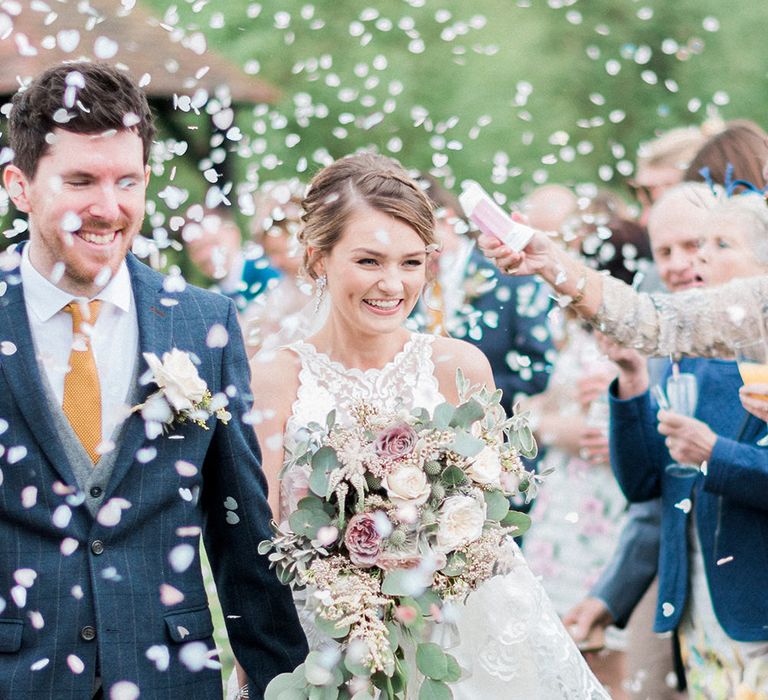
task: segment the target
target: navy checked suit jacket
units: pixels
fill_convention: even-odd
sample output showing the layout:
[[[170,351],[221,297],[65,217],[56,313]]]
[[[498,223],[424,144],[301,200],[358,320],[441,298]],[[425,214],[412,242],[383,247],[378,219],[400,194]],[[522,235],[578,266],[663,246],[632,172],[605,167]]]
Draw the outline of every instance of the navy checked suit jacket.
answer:
[[[306,643],[288,587],[280,585],[264,557],[257,554],[258,542],[270,536],[265,479],[260,467],[260,452],[252,427],[242,420],[248,411],[248,366],[232,301],[190,286],[180,291],[164,291],[162,277],[129,255],[127,260],[137,307],[140,351],[160,355],[176,347],[199,358],[198,372],[214,395],[225,391],[233,419],[226,425],[211,418],[207,430],[192,423],[180,425],[150,440],[138,412],[127,419],[112,476],[105,490],[103,504],[120,497],[129,505],[116,525],[104,526],[87,511],[47,405],[29,326],[18,269],[0,272],[0,341],[6,341],[0,363],[0,425],[8,427],[0,437],[0,525],[0,697],[30,700],[91,700],[97,660],[106,696],[119,681],[136,684],[143,700],[208,700],[221,697],[221,674],[205,657],[213,648],[212,625],[197,553],[200,533],[204,534],[233,648],[251,679],[251,697],[260,697],[272,676],[292,669],[305,659]],[[196,553],[192,564],[182,571],[168,560],[172,548],[189,543]],[[224,347],[209,347],[205,339],[215,323],[225,327],[230,340]],[[21,498],[23,489],[37,489],[35,504]],[[173,591],[172,601],[161,602],[161,591]],[[156,388],[153,383],[142,388],[143,398]]]

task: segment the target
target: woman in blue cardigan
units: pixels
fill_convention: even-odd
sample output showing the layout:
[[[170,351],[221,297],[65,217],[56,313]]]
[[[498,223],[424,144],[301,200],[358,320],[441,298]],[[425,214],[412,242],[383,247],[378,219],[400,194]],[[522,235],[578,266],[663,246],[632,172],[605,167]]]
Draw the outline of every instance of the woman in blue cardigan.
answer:
[[[694,419],[660,410],[651,398],[644,366],[633,351],[611,346],[610,353],[622,369],[611,389],[611,463],[628,500],[638,502],[661,496],[663,504],[661,551],[659,557],[659,595],[655,624],[656,632],[679,629],[691,699],[764,698],[768,692],[768,452],[755,443],[765,432],[766,424],[745,412],[739,401],[740,378],[734,361],[685,358],[678,371],[696,374],[700,395]],[[719,203],[709,211],[703,237],[701,276],[707,284],[720,284],[735,277],[765,274],[768,269],[768,211],[760,198],[745,194]],[[666,468],[673,463],[702,465],[698,471],[684,473]]]

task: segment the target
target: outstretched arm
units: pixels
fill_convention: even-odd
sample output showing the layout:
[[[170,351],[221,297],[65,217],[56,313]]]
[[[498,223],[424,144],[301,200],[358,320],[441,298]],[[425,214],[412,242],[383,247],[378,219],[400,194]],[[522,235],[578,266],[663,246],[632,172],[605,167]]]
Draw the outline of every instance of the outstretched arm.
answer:
[[[568,303],[577,313],[620,344],[635,348],[647,355],[679,354],[683,355],[725,357],[732,356],[735,343],[748,339],[765,317],[764,307],[768,301],[768,276],[738,279],[722,287],[690,290],[673,295],[640,293],[620,281],[593,271],[561,248],[549,237],[540,232],[535,234],[524,250],[518,253],[506,247],[496,238],[486,235],[480,237],[479,244],[484,253],[506,274],[538,274],[554,288],[563,303]]]

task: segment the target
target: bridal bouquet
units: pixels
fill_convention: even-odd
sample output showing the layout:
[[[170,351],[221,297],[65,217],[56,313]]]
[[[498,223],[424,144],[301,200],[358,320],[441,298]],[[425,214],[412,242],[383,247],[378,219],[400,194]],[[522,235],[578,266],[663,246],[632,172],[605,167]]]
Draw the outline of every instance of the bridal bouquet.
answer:
[[[307,492],[282,527],[274,523],[275,537],[260,544],[259,551],[268,555],[281,581],[306,591],[319,632],[338,642],[311,654],[294,672],[276,677],[266,691],[267,700],[283,698],[371,698],[396,699],[413,691],[413,662],[422,676],[420,698],[452,698],[449,684],[460,679],[459,664],[437,644],[423,641],[426,624],[450,620],[451,602],[459,602],[498,571],[505,541],[527,529],[528,517],[509,508],[512,496],[534,497],[539,479],[524,468],[519,455],[534,457],[537,449],[525,413],[507,417],[500,404],[501,392],[480,391],[470,394],[469,382],[458,373],[460,405],[440,404],[432,414],[423,409],[385,412],[367,401],[354,406],[352,424],[338,424],[333,410],[324,423],[307,425],[306,438],[289,457],[283,470],[307,475]]]

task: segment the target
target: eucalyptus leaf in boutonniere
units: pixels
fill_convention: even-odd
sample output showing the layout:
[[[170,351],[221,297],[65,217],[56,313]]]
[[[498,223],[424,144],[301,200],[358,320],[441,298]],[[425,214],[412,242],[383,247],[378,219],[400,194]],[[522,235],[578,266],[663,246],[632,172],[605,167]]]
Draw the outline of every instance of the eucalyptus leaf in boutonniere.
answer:
[[[150,381],[154,383],[160,388],[148,397],[147,401],[134,407],[131,412],[141,411],[145,419],[167,424],[193,422],[207,430],[208,426],[206,421],[213,413],[225,426],[232,417],[220,400],[215,400],[203,379],[199,376],[198,371],[187,352],[174,348],[169,352],[163,353],[162,360],[153,353],[142,353],[151,371]]]

